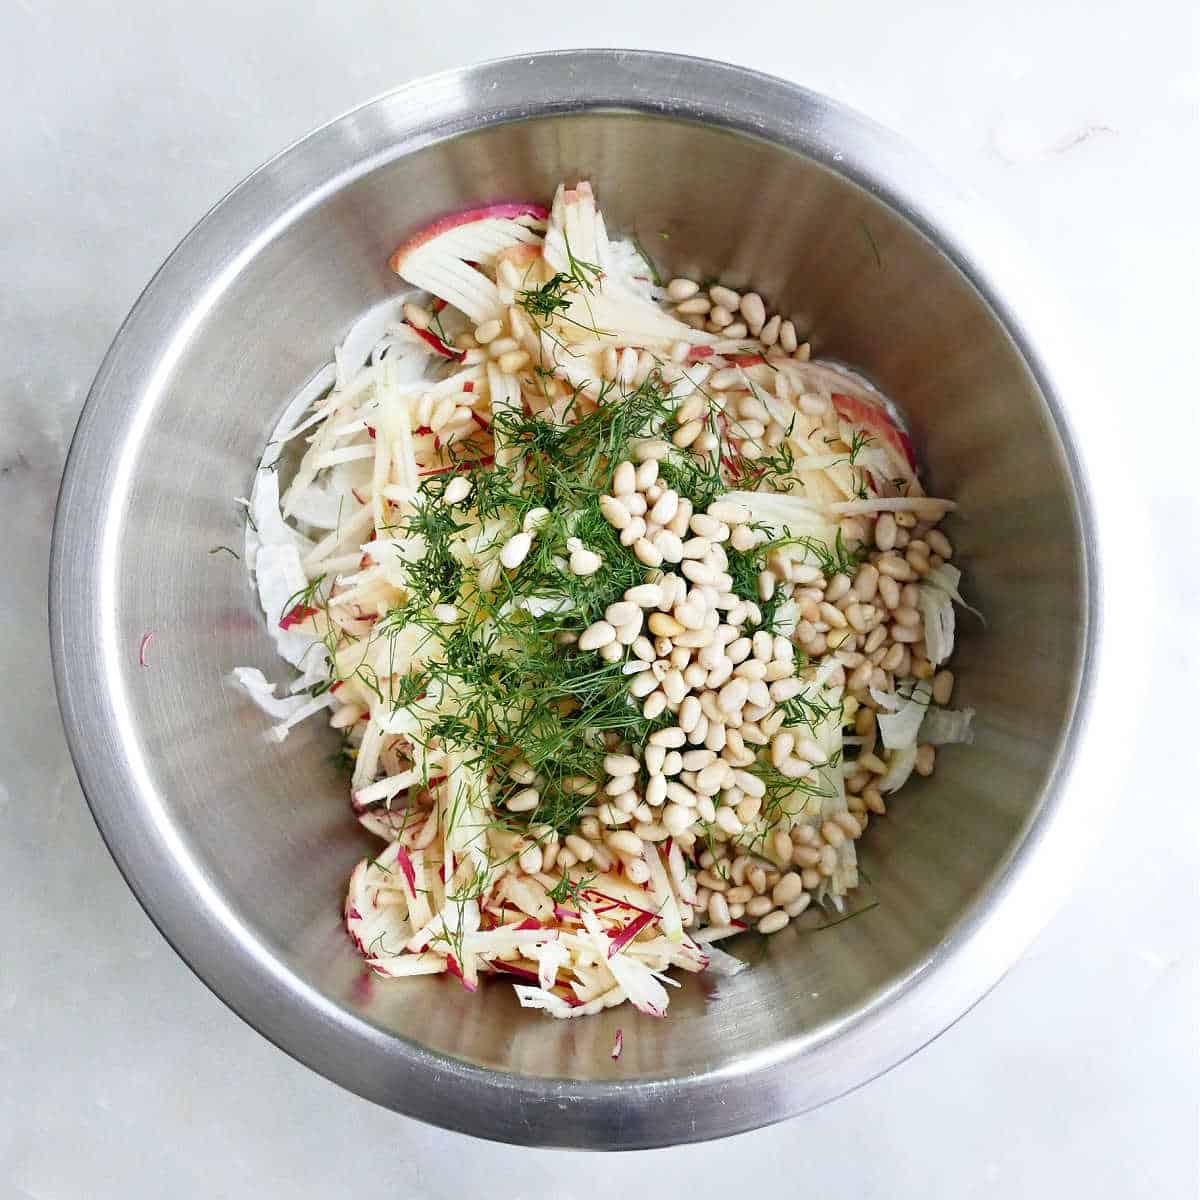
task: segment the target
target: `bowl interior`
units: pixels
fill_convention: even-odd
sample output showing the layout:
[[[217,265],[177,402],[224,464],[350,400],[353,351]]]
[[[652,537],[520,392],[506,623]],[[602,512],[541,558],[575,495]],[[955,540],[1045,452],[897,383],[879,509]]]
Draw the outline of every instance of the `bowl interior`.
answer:
[[[381,1032],[466,1063],[527,1076],[604,1082],[688,1077],[814,1046],[869,1012],[909,978],[930,968],[957,923],[967,919],[1021,842],[1043,799],[1078,691],[1086,607],[1079,510],[1062,446],[1032,374],[1004,326],[954,264],[894,207],[827,165],[769,142],[692,122],[623,111],[541,117],[490,126],[381,161],[300,204],[244,250],[207,292],[162,319],[186,331],[161,358],[154,402],[144,406],[126,460],[127,500],[107,524],[106,595],[120,657],[120,737],[131,748],[154,828],[202,898],[273,977],[298,976],[327,1011],[349,1010]],[[765,942],[750,934],[731,947],[755,966],[732,980],[686,979],[664,1022],[619,1009],[583,1022],[559,1022],[519,1009],[510,988],[494,984],[472,998],[451,980],[370,981],[342,929],[339,910],[349,869],[375,843],[351,818],[344,775],[329,761],[338,737],[311,721],[278,747],[263,741],[264,718],[222,682],[233,665],[252,664],[283,680],[242,564],[210,548],[242,543],[234,497],[247,495],[268,431],[287,400],[322,366],[357,315],[400,288],[385,262],[397,242],[435,215],[497,198],[548,198],[559,179],[591,178],[612,230],[637,233],[662,270],[754,286],[810,339],[814,354],[856,365],[894,397],[909,421],[931,490],[958,499],[962,512],[949,522],[970,598],[987,616],[987,627],[960,613],[956,703],[978,709],[976,744],[943,750],[933,779],[912,781],[864,839],[865,884],[856,918],[820,930],[817,915]],[[617,1026],[624,1027],[624,1055],[615,1064],[608,1055]],[[142,668],[135,653],[145,631],[155,632]]]

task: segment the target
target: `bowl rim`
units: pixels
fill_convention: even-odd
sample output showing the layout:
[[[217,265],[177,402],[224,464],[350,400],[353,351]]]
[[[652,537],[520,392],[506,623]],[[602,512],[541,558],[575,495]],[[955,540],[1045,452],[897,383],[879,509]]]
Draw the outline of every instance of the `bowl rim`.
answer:
[[[248,176],[204,215],[154,275],[118,331],[91,388],[70,447],[55,518],[50,565],[50,627],[55,680],[70,751],[92,813],[114,860],[151,920],[198,977],[252,1027],[289,1054],[347,1089],[412,1117],[493,1140],[562,1147],[632,1149],[695,1141],[742,1132],[816,1107],[887,1071],[945,1030],[993,987],[1053,912],[1082,857],[1074,840],[1083,817],[1082,787],[1069,788],[1095,686],[1100,629],[1100,559],[1092,494],[1063,402],[1071,357],[1053,323],[1036,343],[1022,315],[1048,309],[1034,294],[1040,282],[1019,248],[905,142],[870,119],[801,86],[728,63],[649,51],[564,50],[501,59],[439,73],[382,94],[300,138]],[[324,997],[291,970],[239,922],[172,830],[141,760],[136,730],[117,686],[129,648],[116,645],[111,571],[135,450],[189,332],[258,250],[325,196],[384,163],[461,134],[520,119],[628,111],[709,125],[797,152],[864,187],[929,237],[978,291],[1013,340],[1045,399],[1048,417],[1061,443],[1077,504],[1086,601],[1078,693],[1043,799],[1023,839],[985,894],[924,962],[802,1052],[787,1041],[731,1066],[681,1078],[602,1082],[520,1076],[473,1066],[400,1038]]]

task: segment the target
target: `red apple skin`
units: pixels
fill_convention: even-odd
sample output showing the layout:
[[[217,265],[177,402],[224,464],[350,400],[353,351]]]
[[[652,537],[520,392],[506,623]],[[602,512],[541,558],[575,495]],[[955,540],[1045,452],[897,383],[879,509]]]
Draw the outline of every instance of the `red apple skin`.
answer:
[[[397,248],[389,260],[389,268],[399,275],[403,261],[408,255],[431,239],[452,229],[468,223],[490,218],[508,219],[512,220],[524,215],[545,220],[548,216],[548,210],[540,204],[519,202],[493,204],[466,210],[462,212],[443,216],[418,232]]]
[[[915,473],[916,461],[911,442],[905,433],[894,425],[883,408],[858,398],[835,392],[832,397],[835,410],[845,419],[868,430],[871,434],[888,447]]]

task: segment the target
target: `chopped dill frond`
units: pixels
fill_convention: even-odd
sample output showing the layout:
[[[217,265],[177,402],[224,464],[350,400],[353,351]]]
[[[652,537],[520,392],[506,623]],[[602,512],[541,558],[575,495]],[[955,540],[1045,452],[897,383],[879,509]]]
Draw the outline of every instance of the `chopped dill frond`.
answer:
[[[646,266],[654,285],[660,287],[664,286],[664,281],[653,259],[645,249],[638,237],[634,235],[630,240],[635,250]]]
[[[560,880],[546,895],[557,905],[573,904],[580,907],[583,900],[583,894],[597,877],[594,873],[578,880],[573,880],[565,873]]]

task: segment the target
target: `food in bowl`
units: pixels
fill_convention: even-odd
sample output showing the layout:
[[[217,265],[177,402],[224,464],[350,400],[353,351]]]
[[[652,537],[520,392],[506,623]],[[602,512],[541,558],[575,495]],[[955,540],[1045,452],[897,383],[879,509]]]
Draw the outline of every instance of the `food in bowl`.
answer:
[[[233,676],[276,720],[273,738],[326,709],[342,737],[354,814],[384,845],[351,873],[345,926],[375,973],[390,978],[450,972],[472,991],[484,973],[511,977],[521,1004],[564,1018],[629,1001],[647,1015],[665,1015],[671,968],[733,972],[743,965],[714,944],[746,930],[775,934],[811,908],[840,913],[860,882],[855,843],[912,773],[931,774],[936,746],[970,739],[971,711],[948,709],[959,575],[940,522],[954,502],[925,495],[909,442],[885,398],[845,367],[811,361],[791,322],[769,314],[760,295],[678,277],[664,286],[636,241],[610,239],[589,183],[559,188],[551,205],[499,204],[442,219],[397,249],[390,265],[414,290],[366,316],[285,414],[261,464],[248,506],[247,555],[276,648],[300,673],[284,697],[257,671],[239,667]],[[279,487],[292,448],[302,447],[285,491]]]

